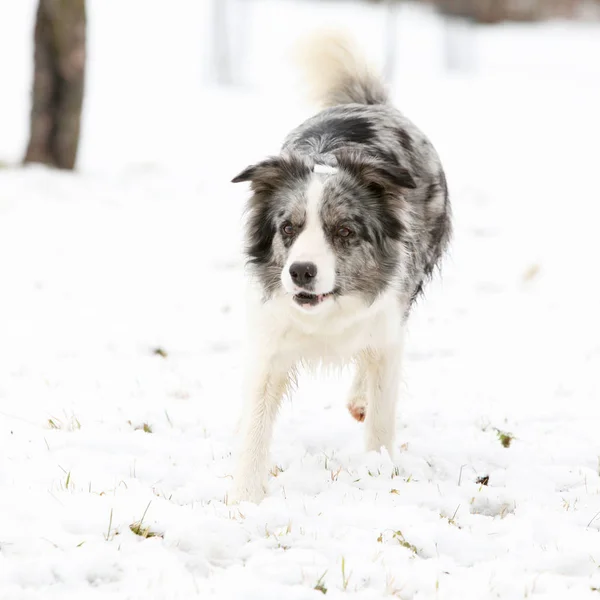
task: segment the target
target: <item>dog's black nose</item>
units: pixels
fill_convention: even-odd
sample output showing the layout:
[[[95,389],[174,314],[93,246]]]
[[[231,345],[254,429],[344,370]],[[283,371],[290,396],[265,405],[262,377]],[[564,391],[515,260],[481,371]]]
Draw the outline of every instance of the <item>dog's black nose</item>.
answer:
[[[294,262],[291,266],[289,270],[292,280],[296,285],[305,287],[313,283],[313,280],[317,274],[317,266],[311,262]]]

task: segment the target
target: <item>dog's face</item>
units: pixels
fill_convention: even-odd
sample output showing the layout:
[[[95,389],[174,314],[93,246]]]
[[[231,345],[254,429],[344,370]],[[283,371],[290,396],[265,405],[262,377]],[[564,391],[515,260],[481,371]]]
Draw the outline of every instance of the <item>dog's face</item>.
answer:
[[[415,184],[409,173],[400,167],[385,165],[356,154],[338,155],[336,168],[312,164],[307,159],[292,155],[274,157],[246,169],[232,181],[250,181],[254,194],[250,200],[247,233],[247,253],[268,297],[280,291],[288,294],[294,305],[304,312],[313,313],[324,311],[342,296],[358,296],[369,305],[387,287],[396,273],[401,255],[404,229],[401,218],[402,188],[414,188]]]

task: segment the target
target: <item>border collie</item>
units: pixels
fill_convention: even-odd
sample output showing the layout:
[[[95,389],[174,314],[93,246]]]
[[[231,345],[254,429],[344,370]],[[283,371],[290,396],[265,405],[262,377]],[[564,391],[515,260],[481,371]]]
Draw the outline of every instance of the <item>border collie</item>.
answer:
[[[405,324],[411,308],[446,249],[451,233],[451,212],[445,175],[437,152],[422,132],[391,104],[384,85],[344,39],[327,34],[312,41],[305,52],[305,66],[323,110],[294,129],[286,138],[279,154],[244,169],[232,182],[249,182],[253,193],[248,203],[246,238],[251,280],[249,324],[251,351],[244,391],[246,397],[240,432],[241,449],[228,502],[260,501],[266,492],[269,450],[274,422],[281,402],[295,380],[297,366],[355,364],[356,371],[347,406],[354,419],[365,422],[366,451],[385,449],[393,457],[395,428],[395,416]]]

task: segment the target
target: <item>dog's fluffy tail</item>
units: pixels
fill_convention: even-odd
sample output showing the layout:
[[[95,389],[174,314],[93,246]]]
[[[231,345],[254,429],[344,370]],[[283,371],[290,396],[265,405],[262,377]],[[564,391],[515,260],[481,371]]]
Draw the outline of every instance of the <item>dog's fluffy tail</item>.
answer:
[[[324,108],[353,103],[370,105],[387,103],[389,97],[382,80],[370,67],[361,55],[356,50],[352,41],[342,34],[334,32],[320,32],[306,39],[298,46],[297,59],[311,91],[311,99]]]

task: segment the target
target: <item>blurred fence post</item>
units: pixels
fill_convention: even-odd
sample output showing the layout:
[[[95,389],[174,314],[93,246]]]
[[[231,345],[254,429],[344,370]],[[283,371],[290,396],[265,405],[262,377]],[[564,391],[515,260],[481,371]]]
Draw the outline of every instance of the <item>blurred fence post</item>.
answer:
[[[447,70],[453,70],[472,71],[475,67],[476,58],[475,31],[473,20],[467,17],[460,17],[444,14],[444,44],[445,62]]]
[[[37,162],[64,169],[74,169],[79,141],[82,104],[83,100],[86,51],[86,21],[85,0],[39,0],[34,37],[35,48],[34,57],[34,77],[32,93],[32,106],[30,120],[30,137],[23,163]]]
[[[210,34],[212,41],[212,55],[211,60],[214,78],[217,83],[223,85],[231,85],[234,79],[233,72],[233,63],[231,39],[231,31],[232,11],[230,11],[230,0],[213,0],[212,5],[212,25]]]
[[[394,83],[396,73],[398,49],[397,38],[397,17],[399,10],[400,0],[385,0],[386,8],[385,6],[384,17],[385,21],[384,26],[385,30],[384,37],[385,48],[384,49],[384,75],[386,79],[390,84]]]

